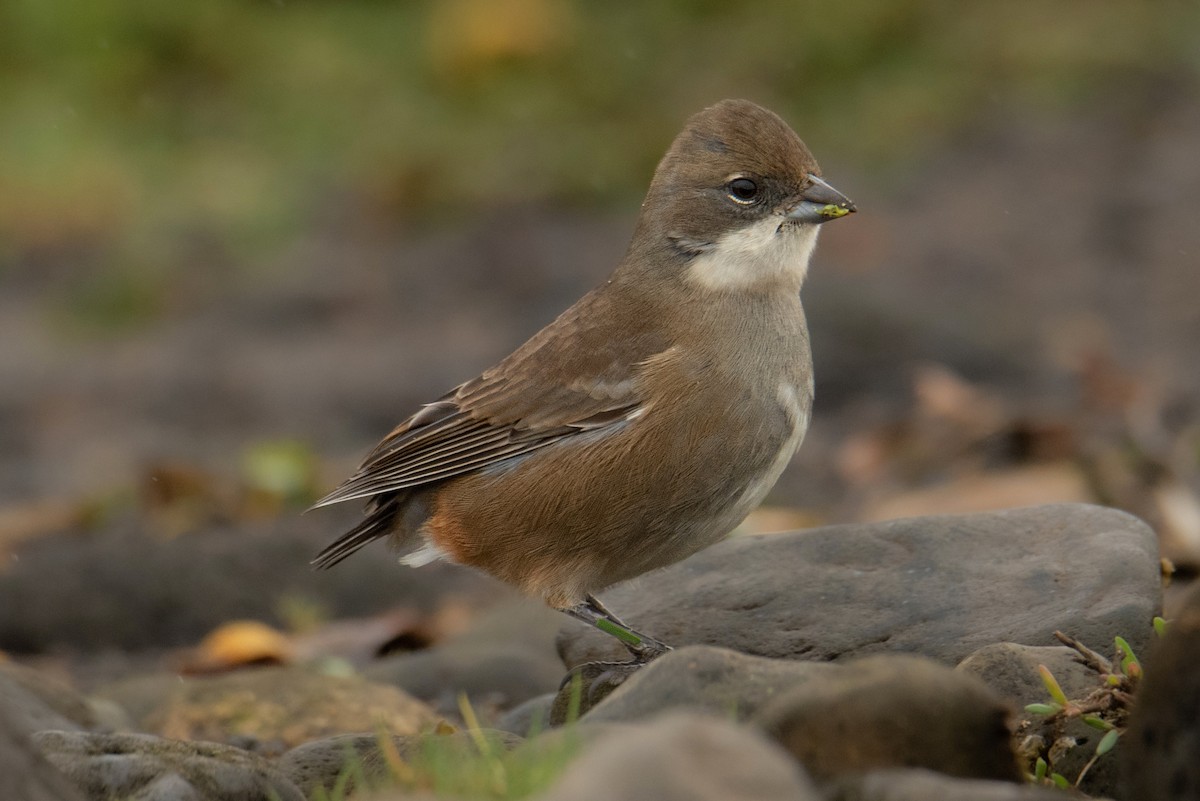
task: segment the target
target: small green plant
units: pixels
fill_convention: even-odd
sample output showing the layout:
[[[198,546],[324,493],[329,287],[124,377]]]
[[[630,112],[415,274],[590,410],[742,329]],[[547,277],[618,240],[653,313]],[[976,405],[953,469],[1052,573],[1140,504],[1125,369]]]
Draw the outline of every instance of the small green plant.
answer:
[[[346,760],[333,785],[327,790],[322,786],[318,786],[311,795],[312,801],[345,801],[353,788],[371,788],[361,757],[353,749],[348,747]]]
[[[534,796],[548,788],[579,750],[579,739],[574,729],[578,714],[581,687],[577,679],[572,683],[566,723],[560,732],[539,738],[541,725],[536,722],[526,742],[511,750],[497,734],[482,727],[473,708],[465,696],[459,697],[459,708],[465,727],[461,731],[447,724],[423,736],[417,744],[402,753],[395,740],[385,731],[378,732],[376,754],[366,759],[349,748],[343,768],[332,786],[315,790],[311,801],[347,801],[357,794],[393,788],[440,797],[489,801],[510,801]]]
[[[1055,636],[1059,641],[1076,651],[1081,662],[1097,673],[1100,685],[1082,699],[1070,699],[1050,670],[1044,665],[1038,665],[1039,675],[1049,695],[1049,701],[1029,704],[1025,708],[1025,712],[1044,718],[1044,734],[1028,736],[1022,750],[1032,762],[1028,777],[1033,783],[1063,788],[1078,787],[1094,764],[1116,747],[1127,723],[1134,695],[1143,674],[1141,663],[1127,641],[1119,636],[1114,639],[1115,656],[1110,660],[1072,637],[1056,630]],[[1066,724],[1076,718],[1088,726],[1104,732],[1092,754],[1073,781],[1053,769],[1077,744],[1075,739],[1065,733]],[[1164,635],[1169,624],[1159,616],[1152,621],[1155,632],[1160,636]]]
[[[1049,772],[1049,767],[1045,758],[1039,756],[1036,761],[1034,771],[1031,778],[1034,783],[1041,784],[1046,784],[1056,786],[1062,789],[1069,789],[1070,785],[1070,781],[1060,774],[1055,772]]]

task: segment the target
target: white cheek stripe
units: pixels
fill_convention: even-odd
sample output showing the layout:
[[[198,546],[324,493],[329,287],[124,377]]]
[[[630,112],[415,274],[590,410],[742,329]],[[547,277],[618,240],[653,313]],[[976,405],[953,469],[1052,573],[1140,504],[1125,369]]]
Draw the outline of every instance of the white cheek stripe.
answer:
[[[740,289],[784,281],[800,285],[806,275],[810,258],[815,248],[819,227],[815,225],[789,225],[781,228],[782,218],[773,216],[760,222],[726,233],[707,251],[694,259],[687,272],[690,280],[708,289]]]

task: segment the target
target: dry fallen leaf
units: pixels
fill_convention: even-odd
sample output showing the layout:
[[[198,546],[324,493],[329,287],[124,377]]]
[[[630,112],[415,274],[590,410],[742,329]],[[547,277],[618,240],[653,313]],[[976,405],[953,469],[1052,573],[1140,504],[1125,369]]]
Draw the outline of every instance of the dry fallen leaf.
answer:
[[[198,646],[187,655],[181,667],[181,672],[190,674],[220,672],[247,665],[286,664],[294,660],[294,650],[290,640],[286,635],[261,622],[252,620],[241,620],[223,624],[205,637]]]

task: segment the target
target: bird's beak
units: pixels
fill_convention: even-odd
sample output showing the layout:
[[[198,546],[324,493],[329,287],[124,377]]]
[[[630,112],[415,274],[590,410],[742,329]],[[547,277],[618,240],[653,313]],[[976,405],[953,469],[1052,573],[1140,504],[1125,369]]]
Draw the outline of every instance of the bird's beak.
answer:
[[[799,222],[818,224],[839,218],[856,211],[855,203],[817,176],[809,174],[808,178],[811,182],[802,194],[800,201],[786,215],[787,219]]]

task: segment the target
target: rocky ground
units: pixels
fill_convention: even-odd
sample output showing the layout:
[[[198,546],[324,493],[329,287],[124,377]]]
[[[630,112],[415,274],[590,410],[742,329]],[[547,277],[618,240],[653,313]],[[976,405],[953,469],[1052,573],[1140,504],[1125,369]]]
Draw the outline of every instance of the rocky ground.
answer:
[[[305,799],[355,786],[375,798],[409,798],[437,790],[443,797],[630,798],[947,799],[1053,799],[1055,791],[1027,783],[1038,763],[1093,796],[1144,801],[1193,797],[1200,784],[1183,747],[1197,738],[1194,719],[1177,711],[1178,699],[1196,691],[1186,664],[1193,651],[1200,594],[1187,601],[1160,644],[1150,621],[1162,609],[1161,568],[1155,534],[1126,513],[1094,506],[1060,505],[1023,510],[849,525],[731,539],[660,573],[617,587],[604,599],[635,625],[674,644],[676,650],[629,674],[593,664],[623,655],[610,639],[464,571],[432,570],[422,593],[426,611],[413,617],[274,639],[257,630],[212,637],[161,662],[104,674],[103,658],[88,667],[44,657],[30,664],[0,663],[0,733],[10,742],[0,753],[3,797],[35,799]],[[96,548],[85,557],[111,598],[128,599],[122,627],[108,630],[112,650],[138,651],[135,632],[153,632],[164,612],[220,596],[219,583],[246,577],[197,576],[157,587],[151,601],[142,576],[121,569],[124,548]],[[64,568],[50,542],[28,547],[5,587],[61,582]],[[271,558],[283,534],[248,542],[263,587],[294,581],[287,560]],[[364,566],[324,576],[328,592],[388,593],[396,584]],[[482,760],[490,769],[491,794],[447,791],[433,764],[460,776]],[[155,546],[161,564],[202,562],[209,539],[187,535]],[[1109,652],[1118,636],[1147,661],[1145,691],[1131,711],[1127,700],[1142,672]],[[37,630],[69,631],[76,618],[71,609],[46,607]],[[0,606],[0,631],[20,631],[23,605],[8,598]],[[1125,732],[1111,753],[1096,756],[1107,727]],[[196,626],[220,626],[226,610],[217,603]],[[489,609],[452,620],[464,597]],[[1054,631],[1066,632],[1101,653],[1064,646]],[[409,650],[420,619],[433,646]],[[1057,683],[1048,686],[1038,668],[1045,665]]]

